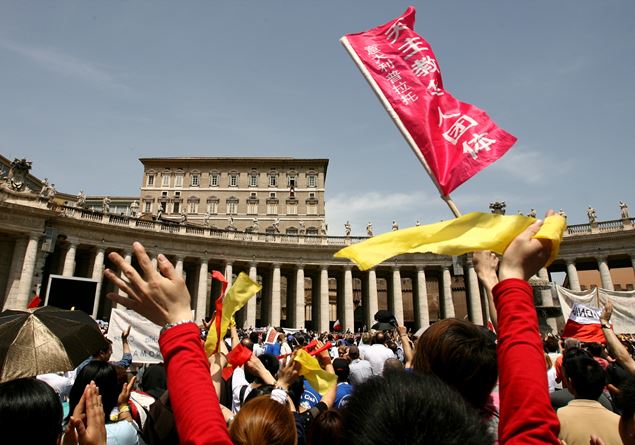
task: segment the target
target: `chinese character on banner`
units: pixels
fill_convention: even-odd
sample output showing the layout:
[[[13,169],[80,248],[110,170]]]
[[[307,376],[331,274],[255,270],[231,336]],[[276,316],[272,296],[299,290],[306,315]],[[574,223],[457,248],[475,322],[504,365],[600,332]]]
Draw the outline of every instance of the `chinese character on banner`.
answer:
[[[392,116],[397,116],[400,129],[419,158],[423,162],[443,196],[447,196],[464,182],[507,152],[517,139],[496,125],[484,111],[474,106],[457,100],[444,88],[439,65],[430,44],[414,31],[415,9],[411,7],[401,17],[365,32],[345,35],[342,41]]]

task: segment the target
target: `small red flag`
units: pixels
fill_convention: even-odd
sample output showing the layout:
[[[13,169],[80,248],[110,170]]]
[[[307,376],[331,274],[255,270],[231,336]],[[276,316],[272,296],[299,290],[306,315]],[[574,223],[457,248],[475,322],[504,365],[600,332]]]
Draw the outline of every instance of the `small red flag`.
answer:
[[[42,300],[40,299],[39,295],[35,295],[35,296],[29,303],[27,307],[27,309],[33,309],[39,307],[40,304]]]
[[[231,350],[227,355],[228,365],[223,369],[222,374],[222,378],[227,381],[233,373],[236,368],[244,365],[250,358],[252,354],[251,350],[241,344],[239,344]]]
[[[383,102],[388,102],[389,113],[394,112],[403,127],[399,127],[406,137],[410,136],[416,147],[417,157],[424,158],[441,193],[446,196],[468,179],[503,155],[515,143],[516,138],[497,126],[485,112],[472,105],[458,101],[443,87],[439,65],[429,43],[414,31],[415,9],[411,6],[402,16],[385,24],[365,32],[347,35],[341,40],[347,48],[355,53],[354,58]]]

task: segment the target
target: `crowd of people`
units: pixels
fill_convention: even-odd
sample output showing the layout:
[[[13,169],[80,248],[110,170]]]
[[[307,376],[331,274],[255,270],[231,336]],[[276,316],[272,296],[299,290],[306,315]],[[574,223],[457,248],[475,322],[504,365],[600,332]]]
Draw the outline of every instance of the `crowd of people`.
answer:
[[[190,296],[185,283],[165,256],[158,255],[156,268],[139,242],[132,246],[140,269],[136,269],[115,252],[109,258],[119,271],[106,270],[103,274],[127,295],[109,294],[110,298],[162,327],[159,343],[164,362],[135,369],[125,345],[129,330],[123,333],[124,355],[119,362],[111,362],[112,347],[96,352],[72,372],[10,381],[0,384],[0,418],[3,423],[3,435],[14,439],[7,443],[50,444],[280,444],[495,444],[635,444],[635,362],[630,339],[617,337],[610,328],[611,304],[607,304],[601,315],[606,344],[584,344],[574,338],[562,339],[555,335],[540,336],[532,289],[527,280],[543,266],[550,253],[550,243],[532,238],[540,226],[539,220],[511,242],[500,261],[487,252],[475,254],[476,269],[489,295],[496,332],[462,319],[438,320],[417,338],[394,319],[368,332],[335,334],[300,331],[286,334],[282,328],[274,341],[265,343],[263,332],[232,327],[214,355],[206,355],[201,333],[210,327],[192,321]],[[226,372],[231,353],[248,350],[246,362]],[[315,369],[308,369],[299,358],[312,348]]]

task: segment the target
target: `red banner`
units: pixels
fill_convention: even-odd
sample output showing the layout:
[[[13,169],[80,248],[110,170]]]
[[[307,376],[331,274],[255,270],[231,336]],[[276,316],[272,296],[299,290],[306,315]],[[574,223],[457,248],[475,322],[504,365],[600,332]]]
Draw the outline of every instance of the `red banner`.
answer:
[[[460,102],[444,89],[438,62],[428,42],[413,31],[415,19],[415,9],[411,6],[402,16],[383,25],[362,33],[346,35],[341,41],[352,49],[361,63],[361,67],[372,79],[400,120],[428,165],[441,192],[446,196],[469,178],[502,156],[515,143],[516,138],[497,126],[485,112],[469,104]]]

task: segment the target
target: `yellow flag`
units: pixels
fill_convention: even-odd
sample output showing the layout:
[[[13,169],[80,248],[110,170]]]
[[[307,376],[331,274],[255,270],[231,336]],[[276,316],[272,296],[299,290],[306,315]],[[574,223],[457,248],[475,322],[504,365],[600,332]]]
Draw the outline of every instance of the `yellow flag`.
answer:
[[[324,371],[320,366],[317,359],[302,349],[297,351],[294,360],[302,366],[299,371],[299,375],[304,376],[315,390],[323,396],[334,383],[338,380],[336,375]]]
[[[233,284],[227,291],[223,299],[223,306],[221,320],[220,339],[224,338],[231,320],[236,312],[240,310],[247,302],[251,298],[257,294],[261,290],[262,286],[254,282],[245,273],[241,272]],[[208,355],[211,355],[214,351],[218,342],[216,324],[215,319],[209,330],[207,338],[205,342],[205,349]]]
[[[390,232],[369,239],[363,242],[349,246],[337,252],[334,257],[349,259],[357,264],[360,270],[367,270],[394,256],[406,253],[422,253],[429,252],[439,254],[456,256],[480,250],[490,250],[501,255],[513,239],[521,233],[537,219],[520,215],[503,215],[473,212],[452,220]],[[559,215],[553,215],[546,218],[535,238],[550,240],[552,244],[550,257],[547,266],[553,262],[558,254],[563,233],[566,227],[564,218]]]

